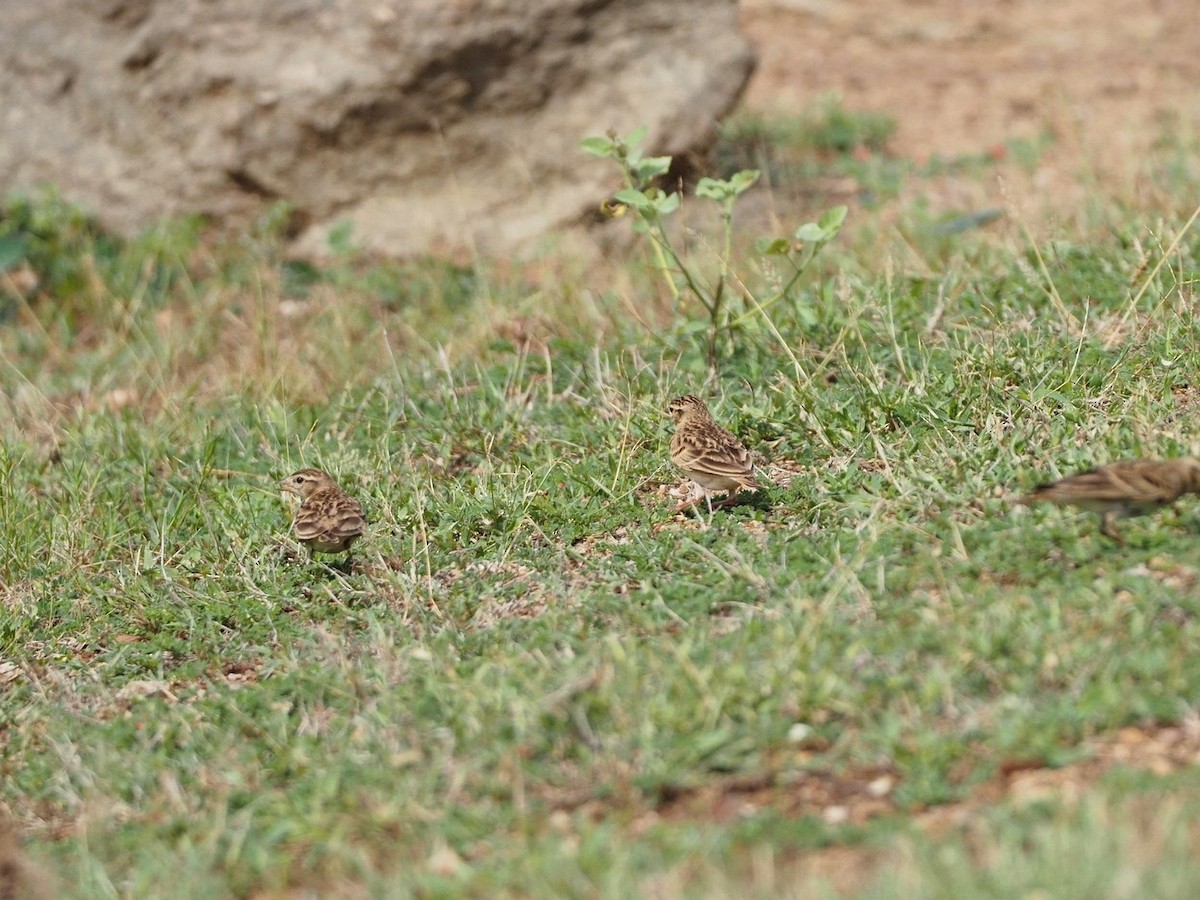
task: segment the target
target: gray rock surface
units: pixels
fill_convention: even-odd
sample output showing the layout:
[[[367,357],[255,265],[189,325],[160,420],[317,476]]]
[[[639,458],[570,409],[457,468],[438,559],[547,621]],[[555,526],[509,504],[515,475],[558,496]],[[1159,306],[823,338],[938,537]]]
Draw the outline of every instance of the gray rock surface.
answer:
[[[737,100],[752,67],[752,53],[737,31],[736,0],[145,0],[6,0],[0,31],[0,185],[7,193],[50,181],[118,232],[131,233],[163,217],[199,211],[225,227],[242,228],[282,197],[297,209],[297,251],[319,256],[330,227],[350,219],[355,244],[391,255],[465,250],[494,254],[529,249],[539,237],[578,220],[612,185],[613,170],[579,152],[580,138],[648,124],[650,150],[678,155],[704,146],[720,116]]]

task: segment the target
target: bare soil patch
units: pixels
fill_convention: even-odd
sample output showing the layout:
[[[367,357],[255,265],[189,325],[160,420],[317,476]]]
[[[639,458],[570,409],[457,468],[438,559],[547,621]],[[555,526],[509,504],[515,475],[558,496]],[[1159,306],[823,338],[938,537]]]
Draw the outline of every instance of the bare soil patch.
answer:
[[[846,109],[886,113],[896,120],[890,150],[918,161],[987,153],[1003,158],[1005,141],[1053,135],[1032,172],[1011,167],[1016,201],[1039,199],[1065,218],[1096,193],[1139,194],[1148,153],[1166,130],[1193,134],[1200,109],[1200,28],[1195,27],[1196,7],[1187,0],[1111,0],[1098,7],[1092,0],[1066,0],[1051,5],[1033,0],[974,3],[963,0],[743,0],[741,25],[761,57],[742,104],[765,114],[799,113],[830,92],[841,96]]]
[[[1164,776],[1200,762],[1200,723],[1190,722],[1178,727],[1127,727],[1113,735],[1088,742],[1086,760],[1053,769],[1036,760],[1005,760],[995,778],[976,788],[962,801],[934,806],[917,814],[914,820],[920,829],[936,838],[957,831],[968,834],[985,807],[1007,800],[1019,806],[1050,802],[1073,808],[1105,775],[1119,767]],[[809,772],[787,778],[734,776],[660,798],[659,806],[647,816],[647,825],[656,820],[700,820],[721,823],[767,810],[793,817],[812,815],[832,824],[862,824],[875,817],[899,812],[892,798],[899,781],[895,773],[881,769],[865,769],[859,772]],[[865,891],[884,870],[897,864],[896,851],[878,843],[863,845],[835,845],[815,851],[793,851],[778,861],[793,885],[823,881],[842,894]]]

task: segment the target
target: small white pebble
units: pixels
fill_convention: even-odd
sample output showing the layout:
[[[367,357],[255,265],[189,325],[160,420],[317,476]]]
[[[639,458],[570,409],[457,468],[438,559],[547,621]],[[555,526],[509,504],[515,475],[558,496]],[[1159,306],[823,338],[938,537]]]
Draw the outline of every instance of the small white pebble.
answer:
[[[873,797],[879,798],[889,794],[894,784],[894,780],[891,776],[883,775],[870,782],[867,787],[867,792]]]
[[[849,818],[849,809],[843,805],[834,805],[826,808],[823,812],[823,817],[826,824],[833,825],[839,825],[845,823]]]
[[[427,863],[430,870],[435,874],[445,877],[456,875],[463,868],[464,862],[460,855],[447,845],[442,844],[431,853]]]
[[[812,734],[814,730],[812,726],[806,723],[800,722],[795,722],[789,729],[787,735],[788,741],[795,744],[800,744],[807,740]]]

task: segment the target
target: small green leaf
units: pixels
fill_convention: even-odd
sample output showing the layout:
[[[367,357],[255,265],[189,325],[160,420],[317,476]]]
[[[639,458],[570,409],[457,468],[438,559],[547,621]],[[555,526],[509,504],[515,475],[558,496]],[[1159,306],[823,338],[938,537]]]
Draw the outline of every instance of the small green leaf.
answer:
[[[731,200],[745,191],[757,181],[760,173],[756,170],[744,170],[737,173],[729,180],[714,179],[709,177],[701,178],[696,185],[695,192],[696,196],[709,198],[720,201],[727,201]]]
[[[739,195],[744,192],[756,183],[760,176],[760,170],[749,169],[747,170],[742,170],[734,174],[729,181],[732,190],[735,195]]]
[[[761,255],[785,255],[791,250],[791,241],[784,238],[759,238],[755,243],[755,249]]]
[[[814,243],[825,240],[827,236],[826,230],[816,223],[809,222],[802,225],[795,231],[794,238],[799,241]]]
[[[722,200],[729,196],[730,192],[730,186],[728,182],[708,177],[704,177],[697,182],[694,193],[698,197],[703,197],[718,200]]]
[[[584,152],[597,157],[604,158],[614,156],[616,148],[614,143],[606,137],[586,137],[581,142],[581,148]]]
[[[848,211],[848,207],[844,205],[839,205],[823,212],[818,219],[818,224],[828,233],[828,237],[832,238],[840,228],[846,218]]]
[[[667,156],[649,157],[638,160],[636,164],[632,166],[636,179],[643,183],[659,176],[666,174],[670,167],[672,157]]]
[[[624,189],[613,195],[613,200],[627,205],[641,212],[651,209],[653,205],[652,201],[646,194],[641,191],[633,189]]]
[[[678,193],[673,192],[658,199],[655,205],[657,213],[661,216],[669,215],[678,209],[680,204],[680,198]]]

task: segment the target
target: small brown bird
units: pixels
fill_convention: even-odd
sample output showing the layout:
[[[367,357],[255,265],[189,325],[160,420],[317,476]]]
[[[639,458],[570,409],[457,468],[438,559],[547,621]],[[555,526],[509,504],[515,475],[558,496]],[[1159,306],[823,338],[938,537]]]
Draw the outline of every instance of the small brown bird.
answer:
[[[41,900],[55,895],[61,886],[55,884],[45,871],[33,864],[24,851],[15,825],[7,819],[0,818],[0,897],[4,900]]]
[[[367,523],[361,504],[342,490],[330,475],[318,469],[305,468],[286,477],[278,484],[281,490],[299,497],[302,501],[293,521],[293,529],[297,539],[309,548],[310,558],[314,552],[331,553],[346,552],[349,562],[352,544],[365,533]]]
[[[675,398],[668,404],[667,411],[676,423],[676,430],[670,442],[670,460],[691,479],[694,486],[691,496],[675,510],[679,512],[705,498],[711,515],[713,507],[710,494],[714,491],[731,492],[724,504],[731,502],[739,489],[755,490],[761,487],[755,476],[751,453],[738,438],[715,421],[704,402],[692,394]]]
[[[1124,540],[1115,527],[1118,519],[1145,514],[1173,503],[1186,493],[1200,493],[1200,460],[1186,458],[1170,460],[1138,460],[1118,462],[1103,466],[1038,487],[1019,501],[1026,505],[1037,502],[1072,504],[1101,515],[1101,532],[1123,546]]]

